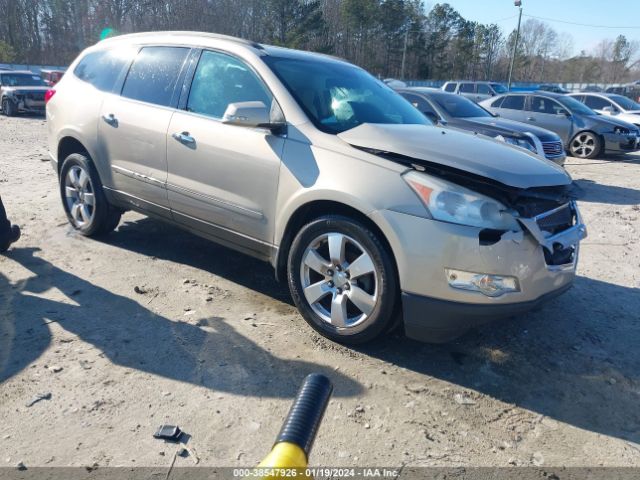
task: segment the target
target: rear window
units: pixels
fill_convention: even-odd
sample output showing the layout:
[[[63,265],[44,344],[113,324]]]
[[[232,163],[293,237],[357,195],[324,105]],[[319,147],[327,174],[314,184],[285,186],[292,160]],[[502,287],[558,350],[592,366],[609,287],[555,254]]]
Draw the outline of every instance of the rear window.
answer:
[[[456,86],[458,84],[454,83],[447,83],[444,90],[448,92],[455,92]]]
[[[119,76],[123,70],[128,65],[135,54],[135,50],[131,48],[118,48],[120,49],[106,50],[89,53],[78,63],[73,72],[76,77],[84,81],[89,83],[98,89],[104,91],[112,91]]]
[[[500,108],[503,101],[505,97],[501,97],[495,100],[491,103],[491,107],[496,108]]]
[[[524,110],[524,104],[525,96],[521,95],[510,95],[505,97],[503,102],[500,107],[501,108],[505,109]]]
[[[174,91],[180,72],[190,50],[182,47],[144,47],[134,61],[128,73],[121,93],[123,97],[163,106],[171,106]]]

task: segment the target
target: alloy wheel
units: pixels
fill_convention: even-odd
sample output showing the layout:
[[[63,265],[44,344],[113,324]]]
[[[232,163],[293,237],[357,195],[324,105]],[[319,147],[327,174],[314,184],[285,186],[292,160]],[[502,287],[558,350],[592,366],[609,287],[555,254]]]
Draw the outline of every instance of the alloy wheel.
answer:
[[[89,175],[81,166],[74,165],[69,170],[64,180],[65,192],[65,199],[68,210],[77,228],[81,228],[91,223],[95,210],[95,196],[93,186]]]
[[[359,242],[341,233],[331,232],[320,235],[312,241],[303,254],[300,269],[300,276],[304,295],[312,310],[324,321],[340,329],[355,327],[366,321],[374,310],[379,299],[380,274],[377,270],[370,254]]]
[[[570,147],[571,151],[574,156],[582,158],[586,158],[590,156],[594,151],[597,145],[596,138],[591,134],[587,133],[583,133],[576,136],[573,140]]]

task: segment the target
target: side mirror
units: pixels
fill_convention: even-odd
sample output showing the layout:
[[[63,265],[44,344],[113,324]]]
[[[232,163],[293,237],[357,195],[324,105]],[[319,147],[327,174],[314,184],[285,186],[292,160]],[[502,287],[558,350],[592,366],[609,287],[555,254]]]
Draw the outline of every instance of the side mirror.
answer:
[[[610,106],[607,106],[602,109],[602,112],[608,114],[612,115],[617,113],[617,111],[614,107]]]
[[[565,110],[559,110],[557,114],[560,116],[569,117],[571,117],[571,113],[569,111]]]
[[[279,118],[272,118],[271,112],[267,106],[261,101],[250,101],[248,102],[241,102],[229,104],[222,118],[222,123],[232,125],[259,128],[266,128],[274,131],[283,128],[285,124],[284,120],[281,115],[272,115]]]

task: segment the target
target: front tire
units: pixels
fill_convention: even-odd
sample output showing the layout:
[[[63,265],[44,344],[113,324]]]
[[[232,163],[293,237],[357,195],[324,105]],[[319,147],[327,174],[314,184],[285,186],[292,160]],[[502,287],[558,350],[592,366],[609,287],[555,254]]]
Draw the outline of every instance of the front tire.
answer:
[[[70,223],[79,233],[85,236],[99,236],[110,232],[116,228],[120,220],[121,212],[109,204],[103,191],[100,179],[95,168],[87,156],[77,153],[69,155],[64,161],[59,176],[61,198],[65,212]]]
[[[17,108],[13,101],[7,98],[5,98],[2,102],[2,110],[5,116],[11,117],[15,116],[17,112]]]
[[[573,157],[585,159],[592,159],[599,155],[602,149],[602,142],[599,136],[592,132],[580,132],[574,136],[569,145],[569,151]]]
[[[398,288],[394,264],[391,256],[376,233],[362,223],[346,216],[328,215],[312,221],[303,227],[293,241],[288,258],[288,282],[294,302],[309,325],[322,335],[337,342],[348,344],[358,344],[368,342],[389,329],[393,324],[398,295]]]

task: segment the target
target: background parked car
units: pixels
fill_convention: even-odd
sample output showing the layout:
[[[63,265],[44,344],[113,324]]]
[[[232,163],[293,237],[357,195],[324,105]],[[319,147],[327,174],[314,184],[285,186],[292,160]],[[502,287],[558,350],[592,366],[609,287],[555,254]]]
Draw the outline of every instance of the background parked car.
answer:
[[[563,94],[571,93],[569,91],[558,85],[550,84],[543,84],[539,86],[537,90],[542,91],[546,91],[554,93]]]
[[[564,165],[565,155],[562,140],[558,135],[551,131],[507,119],[498,118],[477,104],[460,95],[444,92],[438,89],[420,88],[404,88],[397,91],[408,100],[426,116],[434,122],[449,127],[482,134],[528,150],[543,156],[560,165]]]
[[[506,87],[499,83],[493,82],[459,81],[448,81],[442,86],[442,90],[448,92],[462,95],[476,102],[507,92]]]
[[[0,74],[0,104],[3,114],[7,116],[12,116],[23,112],[44,114],[45,107],[44,96],[48,88],[44,81],[40,76],[28,71],[2,71]]]
[[[532,93],[511,93],[481,102],[482,106],[494,113],[506,118],[534,125],[554,131],[561,137],[566,148],[573,156],[581,158],[593,158],[602,153],[625,153],[640,150],[640,129],[634,125],[615,118],[601,116],[572,97],[548,92],[536,92]]]
[[[600,87],[596,85],[589,85],[582,89],[581,88],[581,92],[603,92],[603,88]]]
[[[612,93],[622,95],[631,99],[637,102],[640,102],[640,85],[631,84],[627,85],[613,87],[610,87],[605,90],[605,93]]]
[[[618,119],[628,122],[640,127],[640,104],[628,98],[621,95],[608,93],[591,93],[587,94],[581,93],[578,93],[569,95],[583,103],[593,110],[602,115],[607,115],[614,116]]]
[[[56,70],[42,69],[41,72],[41,76],[47,85],[52,87],[53,86],[60,81],[65,72],[62,70]]]

